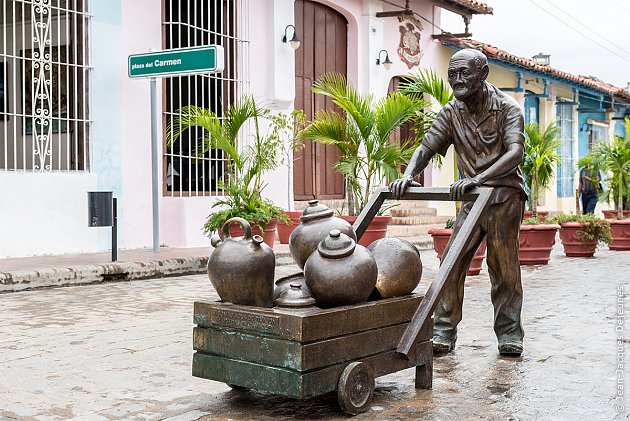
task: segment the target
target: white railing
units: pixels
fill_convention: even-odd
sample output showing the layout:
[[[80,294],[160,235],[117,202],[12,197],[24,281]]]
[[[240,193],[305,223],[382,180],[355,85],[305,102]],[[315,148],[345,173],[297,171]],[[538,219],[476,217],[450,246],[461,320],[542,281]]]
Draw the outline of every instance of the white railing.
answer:
[[[88,0],[0,0],[0,171],[89,171],[89,137],[91,126],[89,114],[89,95],[90,65],[87,45],[91,19]]]

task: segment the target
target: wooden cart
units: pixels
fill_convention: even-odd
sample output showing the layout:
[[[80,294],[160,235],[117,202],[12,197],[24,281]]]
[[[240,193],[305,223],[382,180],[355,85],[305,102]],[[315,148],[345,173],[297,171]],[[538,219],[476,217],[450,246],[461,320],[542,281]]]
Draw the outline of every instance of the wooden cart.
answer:
[[[252,307],[220,302],[196,302],[194,306],[194,319],[193,344],[195,351],[192,369],[193,376],[224,382],[232,387],[254,389],[300,399],[316,396],[336,390],[341,408],[349,414],[359,414],[369,407],[374,387],[374,378],[416,366],[415,388],[432,388],[432,316],[440,292],[453,267],[461,261],[461,251],[489,201],[492,188],[478,188],[465,196],[463,200],[475,200],[474,206],[444,259],[431,285],[424,296],[417,294],[328,309],[311,308],[297,309]],[[377,191],[355,223],[354,228],[359,239],[386,199],[392,196],[386,188]],[[449,189],[415,188],[407,189],[403,199],[422,200],[449,200]]]

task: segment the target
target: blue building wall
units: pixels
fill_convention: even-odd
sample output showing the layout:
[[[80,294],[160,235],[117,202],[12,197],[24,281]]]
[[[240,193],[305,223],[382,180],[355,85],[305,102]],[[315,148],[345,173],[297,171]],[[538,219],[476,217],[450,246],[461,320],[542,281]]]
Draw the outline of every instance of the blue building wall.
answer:
[[[91,39],[90,43],[93,69],[91,83],[91,112],[93,123],[90,141],[92,170],[97,176],[98,190],[111,191],[122,203],[122,171],[121,164],[122,134],[122,78],[127,75],[120,70],[125,68],[125,58],[122,53],[121,0],[91,0],[92,24]],[[111,240],[111,235],[108,229],[99,229],[99,249],[106,249]],[[119,205],[119,219],[124,217]],[[125,240],[121,238],[121,243]]]
[[[603,121],[606,117],[604,112],[597,112],[593,111],[600,108],[600,103],[599,99],[590,98],[580,93],[579,99],[578,112],[578,158],[580,158],[588,153],[589,149],[589,135],[587,131],[591,129],[588,125],[588,119],[591,119]]]

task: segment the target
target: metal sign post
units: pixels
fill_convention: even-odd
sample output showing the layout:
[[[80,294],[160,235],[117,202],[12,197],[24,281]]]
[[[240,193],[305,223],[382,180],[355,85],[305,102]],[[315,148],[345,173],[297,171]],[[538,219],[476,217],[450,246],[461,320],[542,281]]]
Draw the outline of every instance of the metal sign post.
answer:
[[[158,120],[157,77],[182,76],[182,75],[218,73],[224,70],[224,48],[216,44],[207,46],[156,51],[140,54],[130,55],[128,59],[128,74],[130,78],[150,78],[151,129],[152,205],[153,252],[159,252],[160,247],[159,232],[159,198],[158,155]]]

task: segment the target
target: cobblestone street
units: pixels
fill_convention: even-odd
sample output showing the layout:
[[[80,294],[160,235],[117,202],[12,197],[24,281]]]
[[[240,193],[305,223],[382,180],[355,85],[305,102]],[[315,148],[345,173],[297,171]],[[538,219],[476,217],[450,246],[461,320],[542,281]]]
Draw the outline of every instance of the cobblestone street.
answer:
[[[0,419],[65,419],[104,420],[205,419],[209,420],[248,419],[348,419],[338,408],[335,394],[302,402],[255,392],[237,392],[220,383],[191,377],[192,341],[192,309],[194,300],[217,298],[206,276],[198,275],[153,280],[103,284],[0,294]],[[519,359],[499,357],[492,327],[492,316],[487,269],[467,281],[464,314],[456,350],[450,355],[435,359],[434,390],[414,390],[412,369],[379,378],[371,409],[356,419],[410,420],[421,419],[521,419],[598,420],[628,419],[627,393],[617,400],[618,380],[628,384],[629,369],[618,369],[618,335],[630,337],[630,324],[621,325],[617,312],[626,313],[630,284],[630,254],[599,249],[594,259],[566,258],[557,244],[548,267],[523,267],[525,352]],[[432,250],[421,251],[425,270],[420,290],[425,290],[439,264]],[[290,266],[280,266],[276,276],[295,270]],[[624,364],[628,354],[621,355],[619,363]]]

